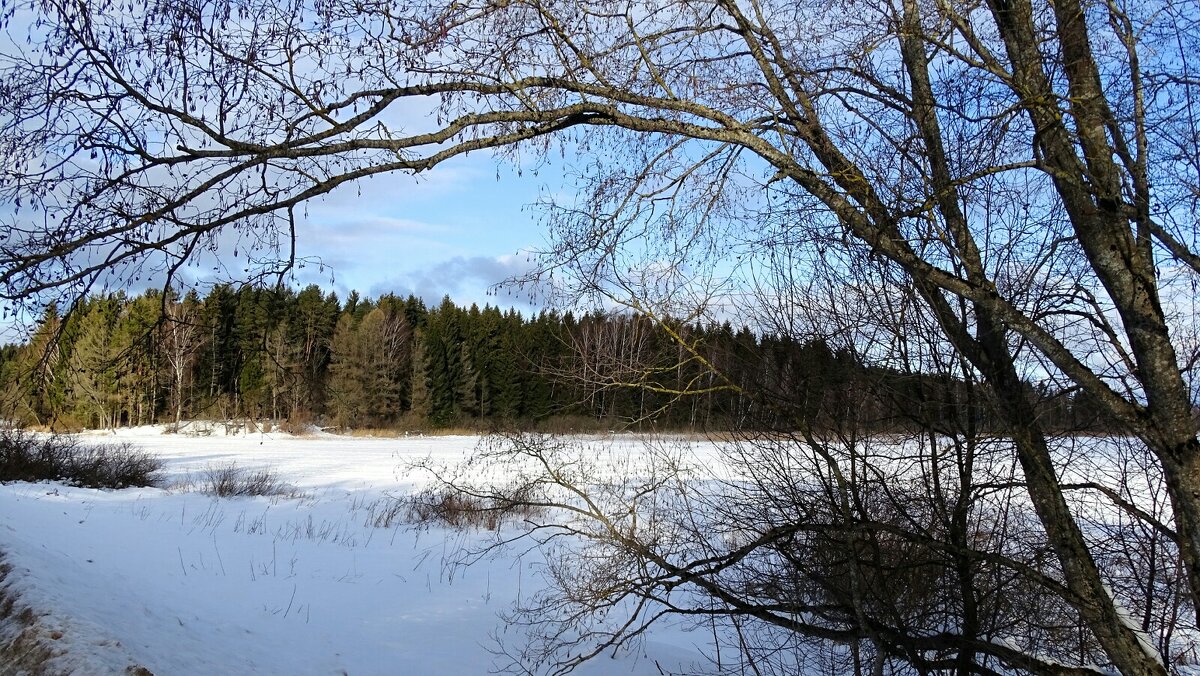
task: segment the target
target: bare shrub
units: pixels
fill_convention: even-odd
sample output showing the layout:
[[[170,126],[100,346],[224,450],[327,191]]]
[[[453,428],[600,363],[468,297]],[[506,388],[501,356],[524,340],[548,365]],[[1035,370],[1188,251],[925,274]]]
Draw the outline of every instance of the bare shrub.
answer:
[[[218,465],[209,465],[202,474],[199,481],[199,490],[204,493],[218,497],[263,496],[297,497],[302,494],[296,487],[283,481],[274,470],[269,468],[251,469],[240,467],[234,462]]]
[[[157,486],[162,484],[161,474],[162,460],[126,442],[121,444],[96,446],[79,445],[71,458],[67,476],[71,482],[77,485],[89,487],[120,488],[131,486]]]
[[[397,501],[392,509],[381,512],[375,521],[380,522],[380,516],[389,526],[403,509],[409,522],[419,526],[439,525],[463,529],[478,529],[497,530],[509,518],[528,518],[541,513],[542,509],[533,500],[529,490],[517,490],[502,496],[470,493],[450,487],[440,486],[427,489]]]
[[[1085,630],[1039,522],[1025,499],[1007,440],[880,436],[841,440],[760,435],[721,443],[719,457],[694,453],[675,440],[647,438],[639,454],[620,441],[576,440],[525,434],[487,441],[459,468],[432,468],[438,483],[412,502],[414,520],[452,525],[494,525],[487,515],[504,509],[529,510],[528,531],[466,546],[458,559],[465,565],[518,542],[537,544],[545,554],[546,588],[520,601],[506,620],[529,628],[520,645],[500,646],[516,670],[542,664],[548,673],[566,673],[603,651],[638,639],[649,626],[670,614],[686,624],[699,616],[721,651],[723,668],[733,673],[966,673],[1053,672],[1069,660],[1100,664],[1104,655],[1096,637]],[[1152,616],[1147,636],[1175,660],[1191,654],[1187,641],[1172,641],[1168,628]],[[1142,618],[1148,612],[1113,585],[1131,616]],[[1113,546],[1139,542],[1134,533]],[[503,477],[503,486],[489,485],[489,477]],[[1146,571],[1150,564],[1130,565],[1131,570]]]
[[[98,445],[85,444],[77,438],[63,435],[39,435],[19,430],[0,430],[0,482],[19,481],[62,481],[72,485],[94,488],[123,488],[131,486],[156,486],[161,484],[162,460],[130,444]]]
[[[301,436],[311,434],[313,429],[313,420],[308,416],[298,415],[276,422],[275,430],[296,436]]]

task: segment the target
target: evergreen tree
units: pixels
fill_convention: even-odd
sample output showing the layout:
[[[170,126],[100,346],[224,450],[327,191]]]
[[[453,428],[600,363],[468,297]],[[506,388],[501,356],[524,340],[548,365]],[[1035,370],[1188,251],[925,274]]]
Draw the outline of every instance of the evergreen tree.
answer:
[[[728,428],[741,424],[756,405],[765,409],[753,417],[763,426],[804,425],[817,430],[846,424],[891,429],[930,420],[971,420],[993,426],[977,384],[946,375],[934,379],[920,369],[862,364],[862,357],[819,338],[803,343],[788,335],[756,335],[748,329],[662,320],[685,344],[668,337],[648,317],[594,312],[581,317],[547,311],[530,318],[489,306],[460,308],[446,298],[431,312],[415,297],[382,296],[376,302],[352,292],[344,307],[314,285],[299,292],[215,286],[203,300],[193,292],[183,299],[151,290],[131,300],[121,294],[84,299],[64,325],[52,306],[30,345],[8,348],[0,365],[0,416],[25,422],[109,425],[180,419],[186,414],[214,418],[238,415],[313,418],[328,414],[345,426],[391,426],[402,420],[444,426],[477,419],[530,424],[551,415],[578,415],[673,428]],[[1104,429],[1093,401],[1029,384],[1027,397],[1041,407],[1055,428]],[[741,392],[746,389],[759,393],[752,401]],[[709,370],[692,350],[718,371]]]
[[[339,317],[331,343],[331,356],[329,386],[330,411],[338,424],[344,426],[357,426],[361,421],[368,394],[366,390],[366,372],[367,366],[354,316],[351,311],[346,311]]]
[[[71,340],[67,371],[70,408],[76,419],[90,427],[109,428],[116,426],[120,399],[118,380],[117,361],[121,353],[121,347],[114,339],[120,300],[111,296],[94,299],[71,317]]]
[[[429,363],[426,353],[426,329],[420,329],[414,330],[412,358],[410,395],[410,413],[419,423],[430,420],[432,409],[432,403],[430,394]]]
[[[394,423],[407,408],[405,398],[410,390],[413,335],[398,304],[382,302],[357,322],[351,313],[345,312],[340,317],[332,340],[329,389],[334,414],[340,424],[352,426],[362,425],[383,426]]]
[[[238,369],[236,378],[232,411],[234,416],[261,417],[270,409],[271,385],[270,368],[268,364],[271,355],[266,349],[266,341],[278,317],[278,296],[269,291],[244,286],[237,294],[234,328],[236,332]]]
[[[211,417],[227,418],[233,414],[231,406],[237,387],[237,377],[241,369],[242,355],[237,339],[239,332],[237,317],[237,297],[229,285],[215,285],[203,299],[200,322],[206,337],[206,349],[201,351],[202,358],[198,361],[195,379],[204,393],[203,410]]]
[[[0,419],[0,424],[23,426],[39,423],[41,419],[36,408],[37,398],[35,389],[38,361],[34,355],[35,348],[30,345],[16,345],[6,344],[0,350]]]
[[[119,316],[116,341],[122,353],[118,383],[123,399],[122,406],[129,424],[148,424],[155,421],[164,399],[173,389],[169,380],[169,374],[162,361],[162,313],[170,308],[169,304],[164,306],[161,292],[152,289],[137,297],[124,302]]]
[[[460,312],[447,295],[436,310],[429,313],[425,335],[425,355],[426,376],[429,393],[429,421],[436,426],[449,426],[457,421],[462,411],[461,400],[463,393],[462,383],[464,375],[462,342],[463,335],[459,316]]]
[[[336,295],[332,293],[325,295],[317,285],[310,285],[297,294],[285,313],[290,318],[288,340],[295,350],[294,363],[298,378],[298,387],[293,405],[294,412],[304,409],[317,413],[323,409],[325,380],[328,371],[331,341],[339,319],[340,305]],[[369,303],[356,303],[356,311],[369,310]]]
[[[23,372],[29,374],[31,391],[34,401],[32,408],[39,423],[48,425],[53,429],[57,420],[62,414],[67,399],[66,370],[67,359],[63,345],[66,329],[54,303],[50,303],[31,342]]]

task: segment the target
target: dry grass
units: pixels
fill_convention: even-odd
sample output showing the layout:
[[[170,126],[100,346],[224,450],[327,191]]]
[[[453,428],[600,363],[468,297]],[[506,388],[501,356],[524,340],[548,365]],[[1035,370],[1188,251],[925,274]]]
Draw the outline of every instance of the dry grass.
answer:
[[[296,436],[309,436],[312,432],[314,423],[312,419],[306,416],[298,416],[278,421],[275,430]]]
[[[296,487],[283,481],[275,471],[269,468],[251,469],[237,466],[235,462],[218,465],[210,465],[201,474],[197,483],[186,484],[182,488],[197,490],[206,494],[218,497],[229,497],[262,496],[295,498],[304,496]]]
[[[72,416],[62,415],[46,424],[34,424],[23,426],[28,431],[49,434],[70,434],[82,432],[88,427],[81,421]]]
[[[392,428],[342,428],[331,428],[327,431],[340,435],[358,438],[395,438],[407,436],[411,434],[410,432]]]

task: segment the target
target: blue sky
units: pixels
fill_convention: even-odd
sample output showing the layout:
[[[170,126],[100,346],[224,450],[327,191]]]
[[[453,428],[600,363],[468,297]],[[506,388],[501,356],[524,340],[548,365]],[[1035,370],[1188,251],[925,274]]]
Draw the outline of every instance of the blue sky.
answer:
[[[536,211],[529,208],[542,190],[556,190],[562,183],[557,173],[549,176],[544,168],[536,177],[499,161],[488,154],[479,154],[441,165],[420,176],[400,174],[378,177],[339,189],[325,199],[310,203],[298,232],[297,256],[319,258],[324,268],[310,263],[295,273],[299,284],[315,283],[334,290],[343,298],[352,288],[372,298],[390,292],[404,295],[414,293],[433,303],[448,293],[458,304],[485,303],[522,306],[520,297],[489,296],[489,288],[528,268],[528,251],[545,243]]]
[[[292,284],[298,288],[314,283],[344,300],[352,289],[371,299],[389,293],[420,296],[429,304],[437,304],[445,294],[464,307],[473,303],[512,307],[527,314],[542,307],[529,301],[528,293],[490,292],[496,285],[529,269],[529,251],[544,246],[545,239],[537,211],[529,208],[543,191],[561,189],[563,182],[559,170],[521,171],[487,153],[479,153],[438,166],[418,177],[397,173],[346,186],[298,211],[297,256],[312,261],[295,269]],[[232,254],[238,235],[230,229],[218,254],[228,271],[213,278],[211,254],[204,254],[196,267],[182,269],[180,282],[193,285],[203,294],[208,282],[238,278],[240,269]],[[0,343],[23,341],[33,326],[11,317],[0,321]],[[111,291],[121,288],[136,294],[166,281],[158,273],[145,278],[137,288],[118,282],[104,288]],[[22,318],[36,323],[36,315]]]
[[[445,294],[461,305],[492,303],[525,311],[532,309],[526,294],[488,294],[495,285],[529,268],[528,251],[544,245],[544,234],[532,205],[543,190],[560,191],[564,184],[554,162],[526,155],[520,172],[511,160],[499,160],[488,152],[480,152],[439,165],[417,177],[405,173],[380,176],[344,187],[298,211],[297,256],[321,261],[294,270],[294,284],[300,287],[314,283],[345,298],[352,289],[372,298],[386,293],[415,294],[434,304]],[[195,266],[180,271],[180,284],[196,283],[202,293],[207,282],[238,280],[242,261],[231,257],[240,236],[232,227],[220,235],[219,264],[206,253],[198,254]],[[386,118],[398,128],[429,126],[432,108],[429,101],[415,99],[386,112]],[[15,52],[23,51],[21,39],[28,33],[31,13],[26,11],[12,18],[0,37]],[[133,294],[166,282],[161,273],[141,277],[142,288],[124,287]],[[21,331],[9,318],[0,322],[0,343]],[[124,286],[125,279],[101,287],[108,292]]]

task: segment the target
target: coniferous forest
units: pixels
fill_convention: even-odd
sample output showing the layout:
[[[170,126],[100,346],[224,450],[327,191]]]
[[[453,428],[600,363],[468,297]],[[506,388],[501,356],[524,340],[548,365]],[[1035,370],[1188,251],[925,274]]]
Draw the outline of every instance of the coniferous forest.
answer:
[[[373,300],[351,293],[344,301],[312,284],[301,291],[217,285],[204,296],[151,290],[133,298],[122,292],[88,298],[64,318],[51,305],[27,344],[0,347],[0,415],[19,424],[55,429],[101,428],[197,420],[259,420],[300,429],[313,424],[332,429],[535,428],[592,430],[621,428],[677,430],[792,429],[802,422],[811,427],[902,428],[952,414],[948,407],[975,407],[971,417],[990,425],[986,396],[968,396],[966,383],[878,364],[847,346],[832,347],[823,339],[798,340],[725,324],[658,323],[635,314],[546,312],[527,317],[513,310],[457,306],[448,298],[431,308],[418,298],[389,295]],[[1028,387],[1051,427],[1075,430],[1097,429],[1096,407],[1081,398]]]

